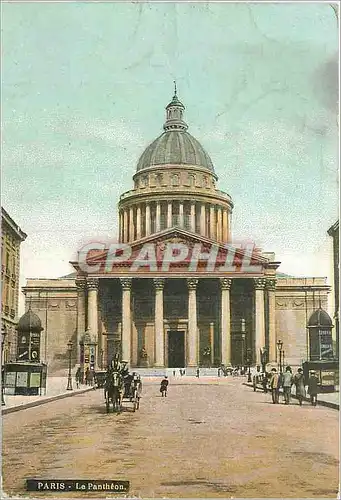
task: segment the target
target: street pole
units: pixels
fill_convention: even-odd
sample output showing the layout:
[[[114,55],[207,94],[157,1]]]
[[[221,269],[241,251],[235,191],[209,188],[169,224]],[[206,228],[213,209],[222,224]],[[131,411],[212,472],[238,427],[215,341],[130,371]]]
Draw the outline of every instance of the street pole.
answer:
[[[280,373],[282,373],[282,352],[283,342],[280,340],[278,340],[277,343],[277,345],[279,353],[279,365]]]
[[[72,384],[71,365],[71,360],[72,348],[73,344],[70,340],[67,345],[68,346],[69,360],[68,379],[67,386],[66,390],[73,390]]]

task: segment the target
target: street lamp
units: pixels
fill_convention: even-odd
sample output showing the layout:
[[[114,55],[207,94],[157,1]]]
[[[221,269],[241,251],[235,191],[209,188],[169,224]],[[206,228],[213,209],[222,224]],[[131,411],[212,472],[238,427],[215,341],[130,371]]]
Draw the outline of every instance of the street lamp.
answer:
[[[5,325],[4,325],[1,330],[1,405],[3,406],[5,405],[4,394],[4,379],[5,375],[3,355],[4,349],[5,340],[7,333],[7,331]]]
[[[261,350],[261,356],[262,372],[265,373],[265,366],[267,362],[267,348],[265,347],[264,346]]]
[[[251,371],[250,372],[251,362],[251,355],[252,353],[251,348],[247,348],[247,357],[248,373],[248,377],[247,381],[250,382],[252,382]]]
[[[282,354],[283,342],[280,340],[277,341],[277,346],[279,353],[279,365],[280,373],[282,373]],[[283,353],[284,355],[284,352]]]
[[[69,341],[67,345],[68,349],[69,357],[69,362],[68,375],[68,379],[67,386],[66,390],[73,390],[72,384],[71,367],[71,361],[72,349],[73,345],[72,341]]]

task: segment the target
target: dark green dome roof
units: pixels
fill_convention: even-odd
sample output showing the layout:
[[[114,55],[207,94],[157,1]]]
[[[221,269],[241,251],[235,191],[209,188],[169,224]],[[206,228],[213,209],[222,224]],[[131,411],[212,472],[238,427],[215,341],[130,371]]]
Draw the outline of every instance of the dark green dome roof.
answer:
[[[43,329],[41,323],[41,321],[37,314],[35,314],[30,308],[25,314],[20,317],[22,318],[20,318],[16,329],[20,332],[33,332],[40,333]]]
[[[214,173],[214,168],[210,157],[198,141],[191,135],[187,131],[188,126],[183,119],[183,115],[185,108],[183,104],[178,100],[175,87],[175,93],[172,100],[166,107],[166,121],[163,128],[166,131],[161,135],[148,146],[139,159],[137,167],[137,172],[155,165],[177,164],[190,165],[202,167]]]
[[[319,326],[332,327],[332,320],[327,312],[321,308],[320,308],[315,311],[314,311],[310,317],[308,324],[309,327]]]
[[[198,166],[202,167],[214,172],[214,168],[210,157],[198,141],[186,131],[182,130],[170,130],[165,132],[150,144],[142,154],[138,162],[137,171],[142,170],[154,165],[176,164],[180,164]]]

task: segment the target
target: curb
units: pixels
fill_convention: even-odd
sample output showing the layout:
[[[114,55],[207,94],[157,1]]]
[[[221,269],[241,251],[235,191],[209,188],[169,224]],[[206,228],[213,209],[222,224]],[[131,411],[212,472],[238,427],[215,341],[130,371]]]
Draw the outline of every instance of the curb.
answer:
[[[7,408],[2,408],[1,414],[4,415],[27,409],[45,404],[61,399],[74,396],[88,392],[97,388],[93,386],[77,391],[78,392],[71,391],[67,393],[63,393],[55,396],[48,397],[44,399],[30,402],[20,405]]]
[[[322,400],[317,399],[317,405],[328,407],[334,409],[339,410],[339,404]],[[243,385],[250,387],[253,387],[253,384],[244,382]],[[303,401],[310,402],[310,399],[304,396]],[[293,399],[297,399],[296,395],[292,394],[291,396]],[[257,388],[261,390],[263,393],[263,389],[261,386],[257,386]],[[284,392],[280,391],[281,394],[284,394],[282,393]]]

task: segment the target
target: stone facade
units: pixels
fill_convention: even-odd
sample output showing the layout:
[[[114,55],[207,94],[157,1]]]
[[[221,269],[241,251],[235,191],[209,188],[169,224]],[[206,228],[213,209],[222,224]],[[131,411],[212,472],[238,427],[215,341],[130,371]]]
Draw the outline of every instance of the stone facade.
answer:
[[[19,285],[20,269],[20,246],[27,236],[13,220],[6,211],[2,207],[2,244],[1,253],[2,257],[1,280],[2,299],[1,310],[1,321],[2,331],[6,331],[3,352],[3,362],[5,362],[16,359],[17,341],[16,327],[18,320]]]
[[[307,323],[310,315],[320,304],[326,308],[329,288],[324,278],[296,278],[280,275],[274,253],[265,253],[255,247],[250,255],[246,250],[233,250],[231,235],[233,202],[228,194],[218,190],[212,161],[202,147],[188,132],[183,117],[184,107],[175,94],[172,101],[166,108],[166,121],[163,134],[147,147],[140,159],[133,179],[134,189],[122,194],[119,201],[119,245],[129,247],[130,261],[108,260],[109,248],[87,255],[87,271],[78,261],[72,262],[76,273],[65,280],[30,280],[24,290],[33,310],[40,316],[47,341],[46,358],[51,370],[58,370],[66,361],[66,345],[69,338],[74,341],[74,364],[83,362],[79,345],[86,331],[96,349],[95,367],[105,367],[117,351],[132,367],[182,367],[233,365],[261,363],[261,353],[265,348],[267,360],[275,364],[277,356],[277,341],[282,340],[286,358],[291,364],[299,364],[310,355],[307,349]],[[171,269],[166,257],[170,245],[185,248],[191,259],[172,263]],[[141,256],[146,248],[156,257],[153,265],[146,265]],[[209,264],[208,252],[215,253],[219,266]],[[226,266],[226,258],[233,251],[235,265]],[[243,260],[248,259],[247,270],[243,266]]]
[[[23,290],[25,296],[27,309],[30,304],[32,310],[37,314],[41,321],[43,329],[41,334],[40,355],[41,361],[47,363],[50,373],[58,372],[59,369],[66,368],[68,362],[67,343],[71,340],[74,346],[73,359],[75,364],[78,355],[77,346],[77,322],[78,314],[77,289],[74,278],[66,279],[61,278],[59,279],[40,279],[28,280],[26,286]],[[85,312],[79,308],[80,315]]]

